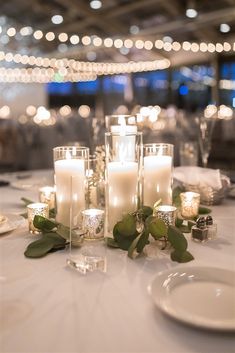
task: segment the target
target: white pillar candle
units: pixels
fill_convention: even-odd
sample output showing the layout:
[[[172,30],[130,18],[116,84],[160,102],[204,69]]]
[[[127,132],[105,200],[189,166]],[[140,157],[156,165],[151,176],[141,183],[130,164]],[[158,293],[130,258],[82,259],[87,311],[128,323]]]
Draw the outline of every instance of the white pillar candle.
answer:
[[[109,230],[112,230],[115,224],[122,219],[123,214],[135,211],[137,207],[138,183],[138,162],[125,162],[112,162],[108,163],[107,167],[107,171],[108,195],[107,193],[108,201],[108,220]]]
[[[144,191],[143,195],[144,205],[153,207],[154,203],[161,198],[163,204],[172,204],[172,188],[171,190],[172,182],[172,157],[167,155],[150,155],[144,157]]]
[[[136,137],[133,134],[137,133],[137,126],[133,125],[115,125],[111,126],[111,131],[114,135],[113,136],[113,147],[114,145],[115,155],[116,155],[115,160],[121,160],[123,159],[131,161],[135,160],[135,141]]]
[[[58,222],[68,226],[70,225],[70,207],[72,202],[73,214],[72,218],[79,214],[81,210],[85,208],[85,167],[84,160],[80,159],[64,159],[55,161],[56,194],[57,212],[56,219]]]

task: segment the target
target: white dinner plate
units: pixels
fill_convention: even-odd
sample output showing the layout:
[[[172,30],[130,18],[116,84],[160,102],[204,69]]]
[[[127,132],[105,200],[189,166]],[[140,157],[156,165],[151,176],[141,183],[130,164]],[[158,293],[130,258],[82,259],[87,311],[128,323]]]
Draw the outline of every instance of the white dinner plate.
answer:
[[[35,188],[40,187],[43,185],[43,180],[39,179],[36,179],[38,180],[31,178],[27,179],[19,180],[11,182],[10,186],[16,189],[23,190],[30,190]]]
[[[160,310],[169,316],[182,322],[191,325],[202,328],[223,331],[235,331],[235,272],[225,269],[205,267],[196,267],[182,266],[159,273],[148,287],[149,292],[154,302]]]
[[[23,225],[25,223],[25,219],[22,216],[13,214],[6,214],[4,215],[7,219],[7,221],[3,224],[0,227],[0,234],[4,234],[12,231]]]

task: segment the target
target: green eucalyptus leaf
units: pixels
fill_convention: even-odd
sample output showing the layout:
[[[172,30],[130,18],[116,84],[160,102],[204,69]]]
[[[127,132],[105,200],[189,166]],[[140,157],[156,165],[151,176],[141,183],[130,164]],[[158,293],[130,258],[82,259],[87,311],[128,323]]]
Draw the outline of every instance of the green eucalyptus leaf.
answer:
[[[57,227],[56,233],[58,234],[65,239],[68,240],[70,239],[70,228],[66,226],[65,226],[62,224],[58,224]]]
[[[190,233],[191,231],[191,230],[188,226],[184,225],[180,225],[182,226],[176,227],[183,233]]]
[[[32,203],[33,203],[35,202],[31,200],[24,197],[21,197],[21,200],[25,205],[26,206]]]
[[[150,216],[153,214],[153,208],[152,208],[148,206],[143,206],[140,210],[141,213],[144,221]]]
[[[153,220],[150,222],[148,227],[149,231],[154,238],[155,239],[159,239],[167,235],[167,232],[168,228],[162,219],[159,219],[155,218],[155,220]]]
[[[191,232],[192,227],[197,224],[196,223],[196,222],[189,220],[188,223],[188,227],[190,230]]]
[[[142,233],[140,238],[137,244],[137,247],[136,248],[138,253],[141,253],[146,245],[149,243],[149,232],[145,230]]]
[[[106,236],[105,241],[107,245],[108,246],[114,248],[119,248],[119,246],[117,242],[112,238],[111,237],[107,237]]]
[[[128,250],[128,258],[129,256],[132,260],[134,258],[135,252],[138,242],[140,239],[142,234],[140,233],[133,241],[130,246]]]
[[[145,228],[147,228],[147,230],[151,222],[156,220],[156,216],[151,215],[147,217],[145,221]]]
[[[184,192],[186,190],[182,187],[179,186],[173,189],[172,197],[173,201],[173,205],[177,207],[180,207],[181,204],[180,193]]]
[[[192,261],[194,258],[192,254],[190,252],[186,251],[182,252],[175,250],[171,253],[171,257],[172,261],[175,261],[180,263],[184,263]]]
[[[123,217],[122,221],[121,221],[116,224],[118,232],[123,235],[127,237],[132,236],[135,234],[136,230],[136,221],[134,216],[129,214],[128,214]]]
[[[212,210],[208,208],[200,206],[199,207],[199,211],[197,212],[201,215],[204,214],[208,214],[212,212]]]
[[[53,242],[55,246],[58,245],[64,245],[66,242],[66,240],[56,233],[54,232],[50,232],[48,233],[44,233],[43,238],[44,240],[44,238],[49,239]]]
[[[54,207],[53,209],[50,209],[49,212],[49,217],[55,219],[56,215],[56,211]]]
[[[181,227],[184,221],[184,219],[179,217],[178,215],[175,222],[176,227]]]
[[[39,215],[35,215],[34,218],[33,223],[35,227],[43,231],[49,231],[53,229],[57,226],[57,223],[44,217]]]
[[[126,236],[119,232],[118,227],[118,226],[119,221],[114,227],[113,231],[113,235],[114,239],[118,245],[122,250],[128,250],[130,246],[133,241],[138,235],[138,234],[136,231],[134,235],[130,236]]]
[[[178,252],[182,252],[186,251],[187,247],[187,241],[183,234],[179,229],[174,226],[171,226],[171,224],[168,228],[167,237],[169,242],[170,242],[174,249],[178,251]]]
[[[54,244],[54,242],[50,239],[46,239],[48,238],[44,237],[40,239],[33,242],[29,244],[24,253],[25,256],[31,258],[39,258],[44,256],[53,248]]]

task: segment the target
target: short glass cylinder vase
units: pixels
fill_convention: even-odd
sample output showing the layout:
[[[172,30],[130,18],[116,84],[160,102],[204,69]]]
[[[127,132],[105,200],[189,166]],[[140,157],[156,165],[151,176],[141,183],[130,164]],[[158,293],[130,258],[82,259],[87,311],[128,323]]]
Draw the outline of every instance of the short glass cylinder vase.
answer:
[[[172,194],[173,172],[174,147],[172,144],[158,143],[154,143],[150,144],[144,144],[144,156],[143,163],[144,167],[143,180],[143,201],[144,205],[148,206],[153,207],[156,202],[161,199],[162,204],[168,205],[172,205]]]
[[[61,146],[53,149],[54,155],[55,182],[56,186],[56,204],[57,208],[56,213],[56,221],[66,226],[70,226],[70,211],[71,177],[74,177],[74,183],[72,196],[74,204],[72,217],[77,216],[80,212],[86,208],[86,196],[85,198],[87,187],[87,175],[89,152],[89,148],[78,146]]]
[[[142,203],[142,195],[141,191],[142,183],[142,163],[143,155],[142,134],[141,132],[133,133],[129,133],[122,135],[116,132],[107,132],[105,135],[106,161],[105,175],[106,191],[105,195],[106,205],[106,215],[107,225],[106,229],[110,232],[112,231],[115,224],[122,219],[123,215],[137,210]]]

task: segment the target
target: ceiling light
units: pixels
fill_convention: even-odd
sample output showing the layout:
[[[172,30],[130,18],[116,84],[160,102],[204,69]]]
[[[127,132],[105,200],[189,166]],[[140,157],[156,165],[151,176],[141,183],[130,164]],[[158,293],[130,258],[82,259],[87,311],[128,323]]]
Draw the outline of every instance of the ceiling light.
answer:
[[[78,44],[80,39],[79,40],[79,36],[75,35],[72,35],[70,38],[70,40],[71,44],[75,45]]]
[[[10,38],[11,37],[15,36],[16,32],[16,29],[13,27],[12,27],[7,30],[7,34]]]
[[[186,16],[189,18],[193,18],[197,17],[198,14],[196,10],[194,9],[190,9],[192,8],[186,10]]]
[[[91,8],[96,10],[101,8],[102,6],[102,2],[99,0],[93,0],[91,1],[90,2],[90,6]]]
[[[55,15],[51,17],[51,21],[52,23],[58,25],[56,24],[61,24],[63,21],[63,17],[60,15]]]
[[[135,34],[139,33],[139,27],[136,25],[132,25],[130,28],[130,32],[131,34]]]
[[[162,38],[163,42],[167,42],[172,43],[173,41],[172,37],[168,36],[165,36]]]
[[[94,51],[91,51],[87,52],[86,56],[89,61],[95,61],[97,56],[95,52]]]
[[[229,25],[225,23],[224,23],[220,25],[220,32],[224,33],[228,33],[230,30],[231,29]]]
[[[65,33],[60,33],[58,36],[59,41],[62,42],[66,42],[68,39],[68,35]]]
[[[53,41],[55,38],[55,34],[52,32],[48,32],[45,36],[46,40],[49,41]]]
[[[197,17],[198,13],[195,7],[194,1],[189,1],[186,9],[186,16],[189,18],[193,18]]]
[[[31,35],[33,31],[32,27],[28,26],[21,28],[20,33],[22,36],[26,36]]]
[[[59,44],[58,47],[57,46],[59,52],[61,53],[65,53],[68,49],[67,45],[63,43],[61,44]]]
[[[40,40],[43,36],[43,32],[40,30],[36,30],[33,35],[36,40]]]

